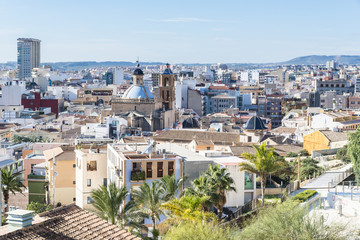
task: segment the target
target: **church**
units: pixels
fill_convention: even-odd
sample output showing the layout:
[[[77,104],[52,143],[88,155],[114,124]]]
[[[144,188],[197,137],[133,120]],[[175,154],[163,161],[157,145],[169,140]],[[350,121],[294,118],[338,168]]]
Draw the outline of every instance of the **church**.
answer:
[[[144,84],[144,74],[140,67],[139,63],[133,74],[133,83],[131,87],[127,89],[122,98],[113,99],[111,104],[112,108],[112,114],[120,116],[128,120],[128,127],[140,127],[144,131],[154,131],[172,127],[175,122],[175,77],[168,63],[165,70],[161,75],[159,85],[159,97],[155,97],[153,93]]]

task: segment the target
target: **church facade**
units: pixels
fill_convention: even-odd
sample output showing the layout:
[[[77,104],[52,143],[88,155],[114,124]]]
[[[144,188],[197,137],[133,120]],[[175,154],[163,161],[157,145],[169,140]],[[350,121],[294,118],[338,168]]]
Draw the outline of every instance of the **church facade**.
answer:
[[[158,91],[159,90],[158,99],[144,84],[144,74],[140,67],[139,63],[133,74],[133,84],[124,94],[121,98],[113,99],[111,104],[112,108],[112,114],[120,116],[128,120],[128,127],[140,127],[144,131],[154,131],[168,128],[172,128],[175,121],[175,77],[168,63],[166,70],[161,74]]]

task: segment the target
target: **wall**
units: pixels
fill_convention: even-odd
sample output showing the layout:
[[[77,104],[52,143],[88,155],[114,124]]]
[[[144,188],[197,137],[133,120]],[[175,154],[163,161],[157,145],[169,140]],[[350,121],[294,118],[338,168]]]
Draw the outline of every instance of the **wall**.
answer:
[[[43,180],[29,180],[28,182],[28,186],[29,196],[28,194],[29,199],[29,203],[34,202],[44,203],[46,199],[46,195],[45,186],[48,184],[44,181],[45,179]]]
[[[304,143],[303,144],[303,149],[307,150],[310,154],[311,154],[313,150],[318,150],[329,149],[329,141],[323,134],[318,131],[316,131],[312,133],[304,136],[303,139]]]

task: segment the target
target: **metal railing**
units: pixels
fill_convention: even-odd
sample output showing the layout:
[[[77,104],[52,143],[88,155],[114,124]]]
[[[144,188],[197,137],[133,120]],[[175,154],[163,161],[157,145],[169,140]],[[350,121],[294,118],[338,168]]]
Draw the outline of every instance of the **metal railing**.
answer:
[[[254,210],[258,207],[261,206],[261,202],[257,199],[253,199],[253,200],[247,203],[241,207],[233,213],[232,219],[235,219],[245,214]]]

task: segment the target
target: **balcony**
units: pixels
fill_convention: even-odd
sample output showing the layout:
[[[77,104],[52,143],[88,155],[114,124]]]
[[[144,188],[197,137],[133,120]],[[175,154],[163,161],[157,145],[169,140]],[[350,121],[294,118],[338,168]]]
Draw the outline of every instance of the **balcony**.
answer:
[[[131,171],[131,181],[144,181],[146,179],[145,176],[145,171],[137,170],[133,171]]]

